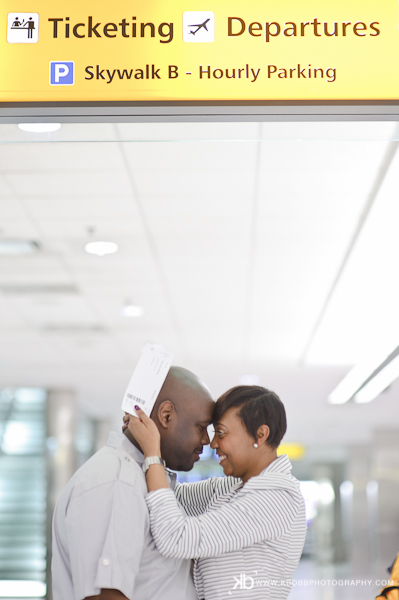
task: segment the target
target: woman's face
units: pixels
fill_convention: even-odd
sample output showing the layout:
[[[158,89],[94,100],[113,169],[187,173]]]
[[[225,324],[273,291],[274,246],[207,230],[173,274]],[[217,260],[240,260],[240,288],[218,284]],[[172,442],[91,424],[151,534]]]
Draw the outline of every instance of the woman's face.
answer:
[[[215,435],[212,441],[211,446],[219,456],[219,461],[226,476],[230,476],[239,477],[245,480],[245,474],[251,470],[253,462],[257,457],[254,445],[255,441],[247,432],[241,420],[237,415],[241,408],[229,408],[224,414],[219,422],[214,425],[215,431]]]

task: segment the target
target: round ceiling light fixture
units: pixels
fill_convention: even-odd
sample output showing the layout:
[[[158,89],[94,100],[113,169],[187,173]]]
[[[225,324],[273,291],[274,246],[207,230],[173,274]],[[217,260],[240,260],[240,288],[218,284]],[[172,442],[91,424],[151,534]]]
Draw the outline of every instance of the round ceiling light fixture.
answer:
[[[140,317],[144,315],[146,311],[145,311],[144,307],[131,304],[129,304],[124,306],[121,310],[122,315],[128,317]]]
[[[55,132],[61,128],[61,123],[21,123],[17,125],[20,130],[32,133],[46,133]]]
[[[142,317],[145,313],[146,312],[143,306],[135,305],[131,299],[132,298],[127,298],[123,306],[120,311],[123,316],[128,317]]]
[[[94,254],[99,256],[103,256],[108,254],[112,254],[118,251],[118,246],[115,242],[98,241],[90,242],[85,245],[85,251],[90,254]]]

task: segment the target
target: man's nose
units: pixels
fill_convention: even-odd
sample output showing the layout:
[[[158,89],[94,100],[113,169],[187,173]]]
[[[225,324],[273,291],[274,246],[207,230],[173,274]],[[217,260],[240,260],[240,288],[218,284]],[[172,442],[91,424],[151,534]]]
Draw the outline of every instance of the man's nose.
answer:
[[[203,444],[204,445],[209,445],[210,443],[210,439],[207,430],[205,430],[204,433],[204,435],[201,441]]]

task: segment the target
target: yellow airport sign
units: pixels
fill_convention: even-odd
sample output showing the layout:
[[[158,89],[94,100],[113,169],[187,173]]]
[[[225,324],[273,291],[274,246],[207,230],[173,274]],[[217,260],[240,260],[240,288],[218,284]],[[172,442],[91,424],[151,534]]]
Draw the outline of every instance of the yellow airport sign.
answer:
[[[134,3],[123,0],[99,3],[71,0],[67,4],[46,0],[16,0],[12,3],[1,0],[2,33],[0,43],[0,103],[38,102],[205,102],[354,101],[399,101],[399,19],[398,0],[301,0],[215,0],[206,3],[190,0],[149,0]]]
[[[305,452],[305,448],[302,444],[292,443],[284,443],[279,446],[277,453],[279,455],[286,454],[291,461],[299,460],[304,457]]]

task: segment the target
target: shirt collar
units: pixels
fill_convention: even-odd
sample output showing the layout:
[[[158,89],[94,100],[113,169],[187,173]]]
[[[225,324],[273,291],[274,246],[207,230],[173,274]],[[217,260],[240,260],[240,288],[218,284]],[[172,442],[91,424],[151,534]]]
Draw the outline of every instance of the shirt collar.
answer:
[[[142,452],[132,444],[128,438],[124,434],[111,431],[108,438],[107,445],[114,448],[120,448],[130,456],[140,465],[142,465],[144,461],[144,456]]]
[[[242,493],[249,493],[253,490],[259,490],[282,489],[288,491],[297,493],[298,489],[298,482],[290,473],[292,466],[287,455],[281,455],[271,463],[257,476],[251,477],[245,484],[242,489]]]
[[[261,473],[261,475],[268,473],[279,473],[289,475],[292,469],[291,463],[287,455],[283,454],[283,455],[279,456],[266,467]]]
[[[119,448],[125,452],[130,456],[142,467],[144,460],[144,456],[142,452],[132,444],[128,438],[123,434],[111,431],[108,436],[107,446],[115,448]],[[172,490],[174,490],[176,485],[176,473],[165,467],[165,470],[168,482]]]
[[[166,475],[170,488],[174,491],[176,486],[177,480],[177,474],[166,467],[165,466],[165,471]]]

